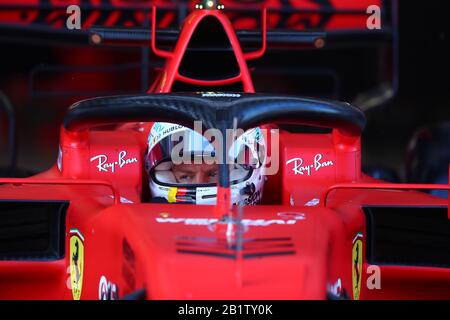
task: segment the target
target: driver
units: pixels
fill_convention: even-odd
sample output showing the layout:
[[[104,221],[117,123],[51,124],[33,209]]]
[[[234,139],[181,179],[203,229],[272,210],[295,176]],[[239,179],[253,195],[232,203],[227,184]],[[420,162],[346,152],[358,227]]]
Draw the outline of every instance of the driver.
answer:
[[[208,164],[205,163],[201,164],[178,164],[172,166],[172,171],[174,175],[175,179],[178,184],[216,184],[217,182],[218,169],[216,164]]]
[[[214,138],[211,142],[198,132],[180,125],[160,122],[155,122],[152,126],[148,138],[148,146],[145,158],[146,171],[148,176],[152,202],[211,204],[215,204],[216,200],[218,175],[218,154],[214,145]],[[231,200],[233,204],[239,205],[258,204],[261,200],[265,180],[263,160],[265,149],[264,139],[259,128],[255,128],[247,131],[234,140],[228,150]]]

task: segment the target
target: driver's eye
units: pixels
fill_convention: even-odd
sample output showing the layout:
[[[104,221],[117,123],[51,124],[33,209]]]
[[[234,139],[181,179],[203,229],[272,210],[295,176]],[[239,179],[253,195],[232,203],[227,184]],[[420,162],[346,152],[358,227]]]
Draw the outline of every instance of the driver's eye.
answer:
[[[181,175],[179,178],[179,180],[186,181],[188,181],[192,180],[192,176],[188,175]]]

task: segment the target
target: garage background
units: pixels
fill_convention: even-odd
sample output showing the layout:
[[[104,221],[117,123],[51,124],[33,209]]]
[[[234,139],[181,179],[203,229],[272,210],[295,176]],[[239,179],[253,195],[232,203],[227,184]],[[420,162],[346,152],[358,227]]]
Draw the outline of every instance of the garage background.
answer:
[[[13,157],[17,158],[14,176],[26,176],[49,168],[55,163],[58,149],[59,126],[68,107],[77,100],[104,94],[139,93],[146,89],[142,85],[140,70],[142,50],[134,48],[94,48],[86,46],[49,46],[30,41],[20,42],[0,41],[1,54],[0,65],[0,92],[7,97],[14,112],[17,133],[15,151],[8,142],[8,129],[11,122],[6,112],[0,111],[0,167],[8,168]],[[367,111],[368,124],[362,139],[364,168],[389,168],[402,181],[406,180],[408,146],[414,133],[423,128],[437,125],[450,119],[450,77],[447,15],[443,1],[432,0],[424,2],[401,1],[399,21],[399,87],[394,98]],[[254,69],[254,79],[256,91],[325,97],[354,102],[361,98],[361,93],[377,87],[386,75],[380,73],[392,52],[383,48],[381,54],[378,48],[348,48],[338,50],[270,51],[261,59],[248,65]],[[150,55],[151,66],[158,67],[163,62]],[[3,175],[9,174],[11,170],[2,170]],[[148,81],[153,79],[150,71]]]

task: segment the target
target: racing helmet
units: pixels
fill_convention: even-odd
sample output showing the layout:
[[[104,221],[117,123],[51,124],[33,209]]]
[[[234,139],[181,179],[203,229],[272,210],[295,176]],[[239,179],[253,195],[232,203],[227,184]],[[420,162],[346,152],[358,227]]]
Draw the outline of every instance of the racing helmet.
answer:
[[[265,179],[264,172],[266,147],[264,138],[259,127],[251,129],[232,139],[227,148],[223,148],[226,138],[220,139],[211,136],[207,137],[207,131],[204,135],[199,132],[180,125],[163,122],[155,122],[151,127],[148,137],[148,144],[145,159],[145,168],[148,175],[151,198],[151,202],[185,203],[202,204],[215,204],[217,192],[217,166],[219,159],[222,159],[221,150],[226,150],[230,175],[230,191],[232,204],[241,205],[257,204],[261,201]],[[193,165],[207,166],[213,169],[213,174],[209,175],[207,181],[189,181],[175,174],[177,168],[186,164]]]

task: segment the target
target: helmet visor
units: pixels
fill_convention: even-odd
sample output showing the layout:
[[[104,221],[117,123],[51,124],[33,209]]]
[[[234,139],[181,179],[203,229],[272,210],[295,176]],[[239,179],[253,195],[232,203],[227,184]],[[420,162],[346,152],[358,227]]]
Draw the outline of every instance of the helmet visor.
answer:
[[[214,138],[209,140],[196,131],[180,126],[165,123],[166,128],[159,133],[152,130],[149,136],[149,148],[146,159],[147,171],[152,179],[161,185],[176,186],[215,186],[218,178],[218,164],[223,160],[220,152],[225,142]],[[227,161],[230,172],[230,182],[234,184],[248,179],[252,174],[253,169],[261,165],[258,152],[250,142],[254,140],[248,139],[248,135],[243,134],[233,142],[227,150]]]

